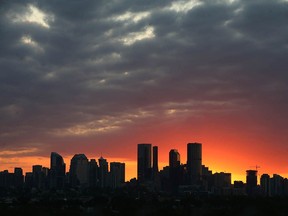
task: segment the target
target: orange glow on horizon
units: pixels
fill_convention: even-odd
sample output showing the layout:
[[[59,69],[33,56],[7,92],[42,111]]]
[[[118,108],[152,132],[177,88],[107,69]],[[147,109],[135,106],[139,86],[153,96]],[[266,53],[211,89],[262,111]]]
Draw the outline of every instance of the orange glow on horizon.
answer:
[[[154,146],[158,146],[159,169],[169,165],[169,151],[177,148],[180,154],[181,163],[185,165],[187,158],[187,143],[192,142],[197,142],[202,143],[202,164],[206,166],[214,172],[225,172],[232,173],[232,181],[237,180],[246,181],[246,170],[251,169],[255,169],[256,165],[260,166],[258,176],[266,173],[270,175],[279,174],[284,177],[288,177],[287,168],[283,164],[287,163],[285,154],[283,154],[282,149],[272,148],[267,146],[273,141],[273,137],[269,137],[250,135],[243,135],[240,129],[237,127],[233,130],[223,128],[207,123],[206,128],[201,128],[191,132],[191,128],[177,125],[171,128],[171,126],[160,125],[158,130],[148,128],[144,133],[137,131],[135,133],[121,134],[121,137],[109,137],[105,142],[114,144],[115,140],[122,139],[123,145],[96,146],[98,145],[81,146],[81,151],[90,159],[94,158],[97,162],[100,156],[98,152],[104,152],[103,157],[107,159],[108,163],[116,161],[125,163],[126,173],[126,181],[131,179],[137,177],[137,143],[150,143]],[[50,168],[50,153],[45,157],[16,157],[13,155],[9,158],[4,159],[0,157],[0,170],[8,169],[11,173],[15,167],[22,167],[25,172],[31,172],[33,164],[39,164]],[[70,161],[73,155],[65,153],[66,148],[57,152],[63,156],[66,164],[66,171],[69,172]],[[79,152],[79,149],[73,149],[74,152]]]

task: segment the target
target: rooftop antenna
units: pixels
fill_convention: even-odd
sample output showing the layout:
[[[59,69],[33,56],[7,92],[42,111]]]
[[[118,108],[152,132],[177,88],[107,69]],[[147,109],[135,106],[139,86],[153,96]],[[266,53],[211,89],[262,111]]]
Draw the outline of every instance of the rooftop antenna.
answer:
[[[258,173],[258,169],[261,168],[260,166],[256,165],[257,166],[249,166],[252,168],[253,167],[254,168],[255,167],[255,169]]]

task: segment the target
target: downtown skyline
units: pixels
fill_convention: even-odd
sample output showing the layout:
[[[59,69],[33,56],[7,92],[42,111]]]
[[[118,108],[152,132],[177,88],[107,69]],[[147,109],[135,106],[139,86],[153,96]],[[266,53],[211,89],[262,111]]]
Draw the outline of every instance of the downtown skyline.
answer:
[[[250,1],[240,0],[134,1],[130,0],[110,1],[54,1],[28,0],[24,1],[2,1],[0,7],[0,170],[23,167],[26,172],[31,171],[32,164],[50,165],[48,152],[60,152],[67,164],[76,152],[85,153],[88,158],[99,158],[102,154],[108,161],[125,161],[127,178],[136,177],[137,164],[135,143],[151,143],[159,147],[158,161],[159,169],[168,164],[168,154],[171,149],[178,149],[183,164],[186,160],[186,143],[200,141],[204,145],[202,162],[214,171],[222,171],[233,173],[232,178],[245,180],[245,171],[259,165],[259,173],[279,174],[288,178],[287,144],[288,140],[288,115],[287,34],[287,12],[288,2],[284,0],[260,0]]]
[[[66,170],[67,174],[71,168],[71,163],[75,157],[85,158],[89,161],[94,160],[99,167],[101,160],[107,161],[108,168],[106,169],[110,171],[109,164],[117,163],[121,163],[125,164],[125,181],[127,182],[133,179],[136,179],[141,182],[145,180],[153,177],[155,171],[158,173],[163,172],[167,167],[186,166],[186,170],[193,170],[194,176],[200,175],[198,180],[195,180],[193,184],[199,180],[202,175],[202,171],[200,172],[197,167],[202,170],[204,167],[213,173],[229,173],[231,176],[231,184],[235,181],[240,181],[245,182],[247,176],[246,174],[247,170],[255,170],[258,174],[259,178],[262,174],[274,176],[274,174],[282,176],[283,175],[274,171],[269,173],[262,169],[258,165],[247,167],[242,167],[243,173],[242,175],[235,175],[231,172],[227,171],[227,169],[217,170],[213,170],[209,165],[205,164],[202,160],[203,156],[202,143],[193,142],[189,142],[187,145],[186,154],[182,155],[179,152],[177,148],[172,148],[167,154],[168,159],[166,163],[159,163],[158,158],[160,152],[161,155],[161,148],[159,152],[158,146],[152,145],[147,143],[137,144],[136,163],[129,161],[125,161],[121,157],[109,159],[101,154],[100,156],[96,157],[87,157],[88,154],[84,153],[76,153],[68,159],[68,157],[64,157],[56,152],[51,152],[48,162],[41,163],[41,160],[38,160],[39,163],[32,164],[30,168],[19,166],[1,169],[0,172],[7,170],[9,173],[13,173],[15,169],[21,168],[23,170],[23,174],[27,173],[31,173],[33,170],[33,166],[40,166],[46,169],[52,169],[53,165],[52,159],[52,155],[56,156],[61,158],[62,164],[64,164],[64,168],[59,168]],[[186,165],[192,163],[187,161],[191,161],[191,157],[195,158],[200,158],[200,161],[193,165]],[[140,180],[139,177],[139,169],[142,171],[145,166],[150,170],[148,175],[144,173],[140,174]],[[143,164],[139,167],[140,161],[145,157],[145,165],[143,168]],[[178,161],[176,166],[175,162],[171,164],[171,162],[176,160]],[[140,150],[138,146],[142,146],[145,148]],[[179,156],[171,156],[171,152]],[[205,153],[205,145],[204,147],[204,155]],[[156,153],[153,149],[157,149]],[[258,177],[258,184],[260,180]],[[285,174],[283,177],[286,178]],[[155,170],[155,165],[157,168]],[[194,147],[196,144],[196,148]]]
[[[121,162],[109,162],[101,156],[98,160],[91,158],[89,160],[85,154],[79,153],[75,154],[71,159],[69,170],[62,156],[56,152],[51,152],[50,157],[50,168],[39,164],[32,165],[32,172],[23,172],[22,167],[15,167],[13,172],[9,172],[8,170],[0,171],[0,187],[5,190],[12,191],[16,189],[20,191],[23,189],[43,191],[53,191],[58,190],[62,191],[77,190],[81,191],[87,189],[113,190],[129,188],[137,191],[141,194],[142,189],[146,190],[152,193],[157,194],[165,191],[171,195],[176,194],[184,196],[189,194],[193,196],[201,195],[232,196],[247,196],[270,197],[279,196],[284,197],[288,195],[288,179],[276,173],[270,175],[266,173],[262,174],[258,174],[258,166],[253,169],[246,170],[246,181],[232,180],[232,174],[227,172],[214,172],[202,162],[202,143],[187,143],[187,163],[181,163],[181,156],[176,148],[169,151],[169,164],[159,170],[158,163],[158,146],[152,146],[152,144],[144,143],[137,144],[137,178],[133,178],[129,180],[125,180],[126,172],[125,163]]]

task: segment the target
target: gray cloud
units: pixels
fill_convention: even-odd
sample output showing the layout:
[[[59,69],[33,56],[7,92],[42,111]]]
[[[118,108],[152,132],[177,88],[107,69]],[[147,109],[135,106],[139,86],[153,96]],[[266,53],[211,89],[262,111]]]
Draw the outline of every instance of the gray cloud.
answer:
[[[3,144],[0,148],[9,149],[38,145],[43,151],[55,147],[54,143],[59,141],[75,143],[79,142],[77,135],[83,140],[93,137],[97,140],[109,135],[118,133],[122,129],[141,128],[145,124],[157,124],[167,119],[166,113],[177,111],[182,116],[179,122],[213,112],[217,116],[226,111],[227,115],[254,116],[255,122],[268,115],[267,129],[287,125],[278,118],[287,119],[287,47],[287,1],[235,1],[231,3],[227,1],[200,1],[200,5],[183,7],[183,1],[179,1],[179,6],[170,7],[178,1],[124,1],[31,1],[25,4],[21,1],[6,2],[0,6],[0,47],[0,98],[0,136]],[[49,27],[35,21],[24,21],[31,13],[31,4],[47,15],[43,20]],[[89,132],[72,134],[78,128]],[[114,126],[110,133],[109,126]]]

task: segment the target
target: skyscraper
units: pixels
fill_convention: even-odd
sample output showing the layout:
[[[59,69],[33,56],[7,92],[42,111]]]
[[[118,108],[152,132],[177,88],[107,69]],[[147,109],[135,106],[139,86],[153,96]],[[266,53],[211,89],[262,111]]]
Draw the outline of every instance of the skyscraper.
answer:
[[[105,188],[103,187],[107,187],[108,169],[108,163],[106,159],[105,160],[102,156],[98,159],[99,165],[99,181],[100,187]]]
[[[263,174],[260,179],[260,184],[262,195],[267,196],[265,197],[271,196],[271,183],[270,176],[267,174]]]
[[[169,153],[169,172],[170,186],[170,190],[173,192],[177,191],[177,189],[183,178],[182,171],[181,173],[180,160],[180,155],[177,149],[171,149]]]
[[[247,170],[246,173],[247,174],[246,177],[246,191],[248,195],[252,195],[256,194],[257,186],[257,170]]]
[[[97,163],[95,159],[91,159],[89,162],[89,186],[92,187],[96,187],[98,184],[98,167]]]
[[[169,165],[170,169],[173,168],[180,166],[180,155],[177,149],[171,149],[169,153]]]
[[[188,178],[189,184],[193,185],[200,184],[202,173],[202,144],[200,143],[188,143],[187,146],[187,164]]]
[[[49,177],[50,188],[55,188],[60,189],[64,187],[65,180],[66,166],[62,157],[62,156],[55,152],[51,152],[50,161],[50,173],[49,171],[50,179]]]
[[[24,181],[24,177],[22,168],[16,167],[14,169],[14,177],[15,175],[14,180],[15,182],[14,183],[16,187],[20,187],[23,186]]]
[[[116,188],[122,186],[125,182],[125,163],[115,162],[111,162],[110,165],[110,185],[112,188]]]
[[[32,179],[33,183],[33,187],[40,189],[43,189],[45,187],[45,183],[46,173],[42,171],[44,170],[42,169],[45,168],[41,166],[43,165],[33,165],[32,167],[33,181]]]
[[[153,177],[157,177],[155,176],[157,175],[159,170],[158,169],[158,146],[153,146]]]
[[[144,182],[151,179],[151,144],[138,144],[137,164],[137,178],[139,182]]]
[[[88,172],[89,170],[88,161],[87,157],[83,154],[75,154],[71,160],[69,175],[70,175],[70,185],[73,187],[80,185],[81,186],[87,186],[88,184],[88,176],[89,178]]]

